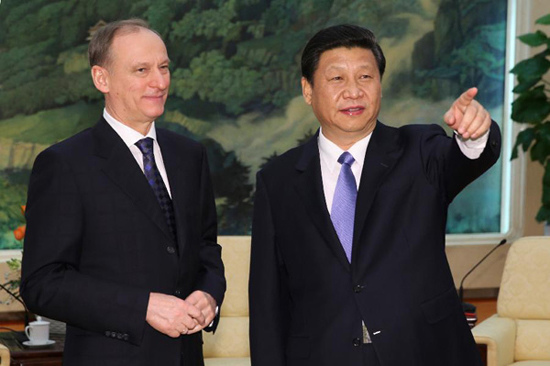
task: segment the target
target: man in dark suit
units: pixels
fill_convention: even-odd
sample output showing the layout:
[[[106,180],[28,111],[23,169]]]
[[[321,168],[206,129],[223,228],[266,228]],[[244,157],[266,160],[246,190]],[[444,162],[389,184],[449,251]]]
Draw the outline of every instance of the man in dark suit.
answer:
[[[94,85],[105,95],[104,115],[95,126],[47,149],[37,157],[30,179],[27,208],[27,232],[23,260],[21,294],[30,311],[68,323],[63,363],[68,366],[102,365],[161,365],[186,366],[203,365],[201,329],[214,329],[217,309],[221,304],[225,290],[224,271],[217,236],[216,213],[205,149],[198,143],[168,131],[155,128],[154,120],[163,113],[170,83],[169,60],[163,40],[143,21],[134,19],[107,24],[94,34],[89,46],[89,55]]]
[[[445,230],[448,205],[460,191],[497,161],[500,149],[500,132],[486,110],[473,99],[478,90],[470,89],[457,99],[445,116],[445,122],[457,133],[451,138],[437,125],[410,125],[399,128],[388,127],[377,120],[381,98],[381,80],[385,66],[384,56],[371,31],[357,26],[341,25],[322,30],[308,42],[302,54],[303,96],[320,122],[321,129],[309,142],[280,156],[258,173],[253,225],[250,279],[250,339],[252,366],[327,366],[331,365],[434,366],[480,366],[480,358],[459,303],[445,253]]]

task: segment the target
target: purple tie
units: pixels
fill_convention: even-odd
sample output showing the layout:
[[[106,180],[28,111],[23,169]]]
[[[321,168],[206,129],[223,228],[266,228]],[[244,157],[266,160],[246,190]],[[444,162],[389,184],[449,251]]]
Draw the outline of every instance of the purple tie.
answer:
[[[165,217],[168,226],[173,236],[174,240],[176,239],[175,218],[173,204],[166,187],[155,162],[153,147],[153,139],[149,137],[137,141],[135,144],[143,154],[144,174],[147,179],[149,184],[153,190]]]
[[[353,238],[354,225],[357,190],[356,180],[351,169],[351,166],[355,160],[351,154],[346,151],[339,157],[338,162],[342,164],[335,191],[333,201],[331,213],[331,219],[347,257],[348,260],[351,264],[351,258]]]

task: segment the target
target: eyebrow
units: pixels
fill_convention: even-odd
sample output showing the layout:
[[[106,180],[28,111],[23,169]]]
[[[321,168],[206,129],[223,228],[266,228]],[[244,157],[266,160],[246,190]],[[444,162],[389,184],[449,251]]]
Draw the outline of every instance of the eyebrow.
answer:
[[[142,67],[146,67],[151,65],[151,63],[147,62],[138,62],[132,65],[134,66],[132,67],[137,68]],[[170,64],[171,60],[168,58],[159,63],[162,65],[163,64]]]
[[[331,69],[342,70],[347,69],[347,67],[336,65],[332,65],[326,68],[328,69],[325,70],[330,71]],[[365,69],[372,69],[373,67],[372,65],[368,64],[363,64],[358,67],[358,68]]]

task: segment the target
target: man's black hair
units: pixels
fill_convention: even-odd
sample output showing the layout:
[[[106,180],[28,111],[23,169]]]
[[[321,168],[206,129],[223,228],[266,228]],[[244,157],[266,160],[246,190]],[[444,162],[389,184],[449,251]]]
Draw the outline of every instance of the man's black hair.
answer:
[[[377,63],[381,79],[385,71],[386,61],[383,52],[376,40],[374,33],[368,29],[356,25],[342,24],[322,29],[313,36],[306,45],[303,51],[301,61],[302,76],[306,78],[310,85],[313,85],[313,76],[318,66],[321,55],[325,52],[339,47],[352,48],[357,47],[371,50]]]

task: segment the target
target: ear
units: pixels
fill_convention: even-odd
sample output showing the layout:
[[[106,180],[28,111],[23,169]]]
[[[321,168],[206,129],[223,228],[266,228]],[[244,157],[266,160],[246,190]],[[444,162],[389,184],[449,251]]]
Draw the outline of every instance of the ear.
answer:
[[[312,100],[312,96],[313,90],[311,85],[304,76],[301,78],[302,92],[305,102],[309,105],[311,105]]]
[[[107,69],[98,65],[94,65],[91,70],[92,79],[95,86],[99,91],[105,94],[109,92],[109,74]]]

